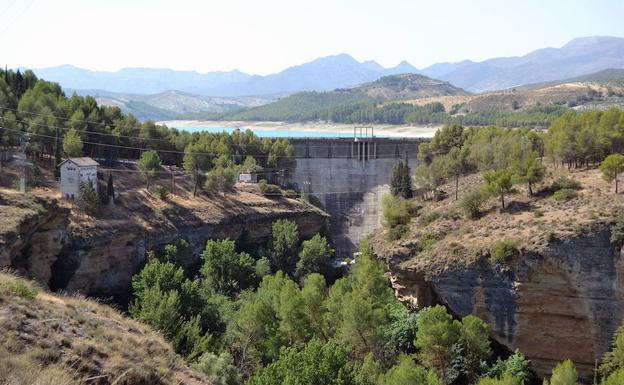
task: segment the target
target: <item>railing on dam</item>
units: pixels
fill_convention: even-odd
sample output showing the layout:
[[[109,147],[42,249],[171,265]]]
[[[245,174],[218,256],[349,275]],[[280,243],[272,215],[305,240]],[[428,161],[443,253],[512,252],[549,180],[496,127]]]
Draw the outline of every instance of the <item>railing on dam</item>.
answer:
[[[428,139],[422,138],[388,138],[366,137],[357,137],[355,138],[293,138],[289,139],[294,148],[296,158],[332,158],[355,159],[361,161],[366,161],[376,159],[405,158],[415,158],[418,151],[419,144],[428,141]]]

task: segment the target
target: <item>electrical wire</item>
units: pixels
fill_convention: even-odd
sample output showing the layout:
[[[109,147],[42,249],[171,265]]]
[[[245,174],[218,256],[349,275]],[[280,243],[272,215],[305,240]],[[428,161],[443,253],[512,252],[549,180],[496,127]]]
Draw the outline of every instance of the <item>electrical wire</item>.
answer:
[[[100,132],[87,130],[76,130],[77,132],[91,134],[106,136],[111,136],[117,138],[121,137],[125,138],[141,140],[160,141],[170,143],[172,142],[168,139],[152,138],[148,138],[142,137]],[[70,130],[72,127],[65,127],[32,122],[17,119],[15,120],[23,124],[36,125],[51,128],[58,128],[64,130]],[[26,111],[0,106],[0,109],[8,110],[22,114],[27,114],[37,116],[46,117],[49,115],[34,112]],[[111,127],[120,128],[118,124],[114,124],[110,125],[103,122],[98,122],[78,119],[74,121],[90,124],[103,125],[106,127]],[[378,143],[376,147],[393,147],[397,145],[396,143]],[[326,145],[307,145],[308,148],[326,148]],[[120,127],[135,130],[139,130],[143,127],[137,126],[126,127]],[[406,140],[406,138],[382,138],[385,140]],[[70,118],[54,116],[56,118],[67,121],[73,120]],[[351,139],[350,135],[349,137],[341,137],[336,139]],[[363,137],[353,137],[360,139]],[[170,127],[164,126],[170,129]]]
[[[145,147],[126,146],[88,141],[83,141],[83,143],[99,146],[128,149],[133,150],[147,151],[151,150],[162,153],[185,154],[200,155],[215,156],[217,157],[223,155],[218,153],[196,152],[187,152],[178,150],[160,149]],[[56,139],[56,136],[26,132],[20,130],[3,127],[4,130],[21,133],[26,135]],[[37,123],[32,123],[20,120],[16,120],[17,122],[36,125],[51,128],[63,128],[56,126]],[[242,156],[267,157],[267,154],[243,154],[237,155],[235,154],[230,157]],[[339,156],[334,154],[331,158],[339,158],[350,159],[354,157],[350,155]],[[292,156],[282,155],[274,155],[274,157],[281,158],[292,158]],[[151,140],[147,138],[141,138],[144,140]],[[389,146],[395,147],[396,143]],[[383,145],[377,145],[377,147],[381,147]],[[322,148],[327,146],[318,146]],[[168,141],[166,142],[170,143],[172,142]]]

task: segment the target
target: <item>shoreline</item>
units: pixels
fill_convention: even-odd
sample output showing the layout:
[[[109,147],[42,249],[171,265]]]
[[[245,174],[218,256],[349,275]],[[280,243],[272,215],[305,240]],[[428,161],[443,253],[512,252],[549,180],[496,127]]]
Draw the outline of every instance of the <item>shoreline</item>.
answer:
[[[245,129],[250,129],[253,131],[278,131],[317,132],[328,132],[352,135],[355,127],[373,127],[374,135],[380,137],[409,138],[431,138],[441,126],[387,125],[389,124],[371,125],[363,125],[317,122],[297,122],[293,123],[287,122],[263,121],[222,121],[200,120],[169,120],[157,122],[159,124],[163,124],[183,130],[189,128],[199,128],[204,127],[208,128]]]

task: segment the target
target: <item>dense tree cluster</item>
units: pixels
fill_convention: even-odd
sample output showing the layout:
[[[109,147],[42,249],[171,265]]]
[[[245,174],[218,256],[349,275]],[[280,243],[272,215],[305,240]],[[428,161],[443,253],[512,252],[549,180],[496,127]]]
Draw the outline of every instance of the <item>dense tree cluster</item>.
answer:
[[[624,112],[615,108],[604,111],[595,111],[578,114],[567,113],[555,120],[548,132],[540,133],[530,129],[506,129],[493,126],[483,127],[465,127],[457,125],[446,126],[437,131],[431,142],[420,145],[418,156],[421,163],[415,170],[415,180],[423,197],[438,197],[438,188],[450,180],[455,180],[455,199],[458,199],[458,181],[461,176],[477,171],[483,172],[484,187],[481,191],[470,193],[462,203],[471,217],[478,216],[478,206],[485,196],[492,195],[499,197],[501,206],[505,207],[505,196],[512,191],[515,184],[524,184],[528,195],[533,195],[534,185],[543,180],[546,172],[543,162],[544,157],[548,156],[556,166],[563,164],[569,167],[577,167],[600,163],[600,168],[606,181],[615,181],[616,193],[618,190],[618,175],[624,171],[624,131]],[[556,189],[565,193],[570,189]]]
[[[75,94],[67,97],[58,84],[39,79],[30,71],[0,71],[0,146],[17,145],[21,135],[30,133],[28,153],[47,162],[51,165],[60,163],[61,156],[92,156],[101,162],[113,162],[119,159],[139,159],[146,150],[154,150],[164,165],[183,165],[194,177],[197,182],[196,187],[203,188],[206,173],[214,169],[219,169],[213,179],[222,180],[218,177],[224,174],[223,169],[239,171],[243,168],[255,172],[268,168],[275,172],[285,172],[294,165],[294,149],[286,139],[260,139],[250,131],[236,131],[231,134],[223,133],[191,133],[174,129],[148,121],[141,123],[131,115],[123,114],[118,107],[99,106],[93,97],[81,97]],[[152,171],[143,170],[147,180],[154,176]],[[227,183],[216,183],[218,188],[227,187]],[[209,189],[214,189],[215,183],[210,183]]]
[[[473,193],[465,204],[470,216],[476,216],[476,208],[484,195],[490,194],[500,198],[502,206],[504,206],[505,195],[509,193],[516,182],[526,184],[528,194],[532,194],[534,184],[540,182],[545,177],[545,168],[542,163],[544,152],[544,136],[529,129],[505,129],[492,126],[465,128],[458,125],[444,126],[437,132],[431,142],[420,146],[418,156],[421,163],[415,171],[416,182],[425,198],[430,191],[435,198],[439,187],[451,179],[455,182],[455,199],[459,199],[458,188],[459,177],[477,171],[482,171],[485,184],[483,190],[478,193]]]
[[[196,368],[206,373],[216,384],[333,384],[378,385],[420,384],[427,385],[470,384],[486,380],[496,381],[506,376],[520,379],[518,385],[531,376],[526,359],[519,352],[505,360],[493,360],[487,324],[472,315],[455,321],[442,306],[424,309],[414,314],[397,301],[382,268],[365,241],[362,245],[359,256],[348,274],[329,285],[318,268],[332,253],[325,238],[319,235],[301,243],[293,222],[281,221],[273,227],[273,240],[255,256],[238,250],[231,240],[208,241],[199,267],[191,263],[188,245],[182,241],[168,246],[160,252],[150,252],[148,263],[131,281],[135,297],[129,309],[133,316],[159,329],[178,351]],[[277,270],[278,266],[285,267],[287,271]]]
[[[571,112],[565,114],[553,122],[545,136],[545,143],[547,151],[554,161],[563,163],[571,167],[598,163],[608,155],[624,152],[624,112],[616,108],[612,108],[606,111],[592,111],[580,114]]]
[[[240,112],[225,114],[220,118],[232,120],[289,121],[305,121],[320,120],[338,123],[357,124],[448,124],[481,125],[493,124],[506,127],[539,126],[545,127],[555,119],[566,111],[566,107],[558,106],[539,106],[523,111],[506,112],[494,110],[460,114],[455,109],[451,115],[440,102],[435,102],[421,106],[402,102],[396,102],[390,103],[370,97],[365,92],[348,90],[338,90],[331,92],[303,92],[288,96],[274,103]]]

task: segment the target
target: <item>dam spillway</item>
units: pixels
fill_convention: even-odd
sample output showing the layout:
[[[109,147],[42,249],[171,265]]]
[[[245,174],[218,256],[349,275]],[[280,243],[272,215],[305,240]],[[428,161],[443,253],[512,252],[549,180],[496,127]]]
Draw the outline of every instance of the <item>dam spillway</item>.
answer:
[[[399,160],[407,160],[412,171],[416,165],[419,144],[429,140],[421,138],[395,138],[357,137],[355,138],[295,138],[289,139],[295,150],[296,166],[289,177],[290,181],[299,191],[303,190],[320,200],[331,217],[329,227],[331,237],[338,257],[349,257],[357,250],[360,240],[380,227],[382,218],[381,196],[389,191],[389,181],[393,165]]]

